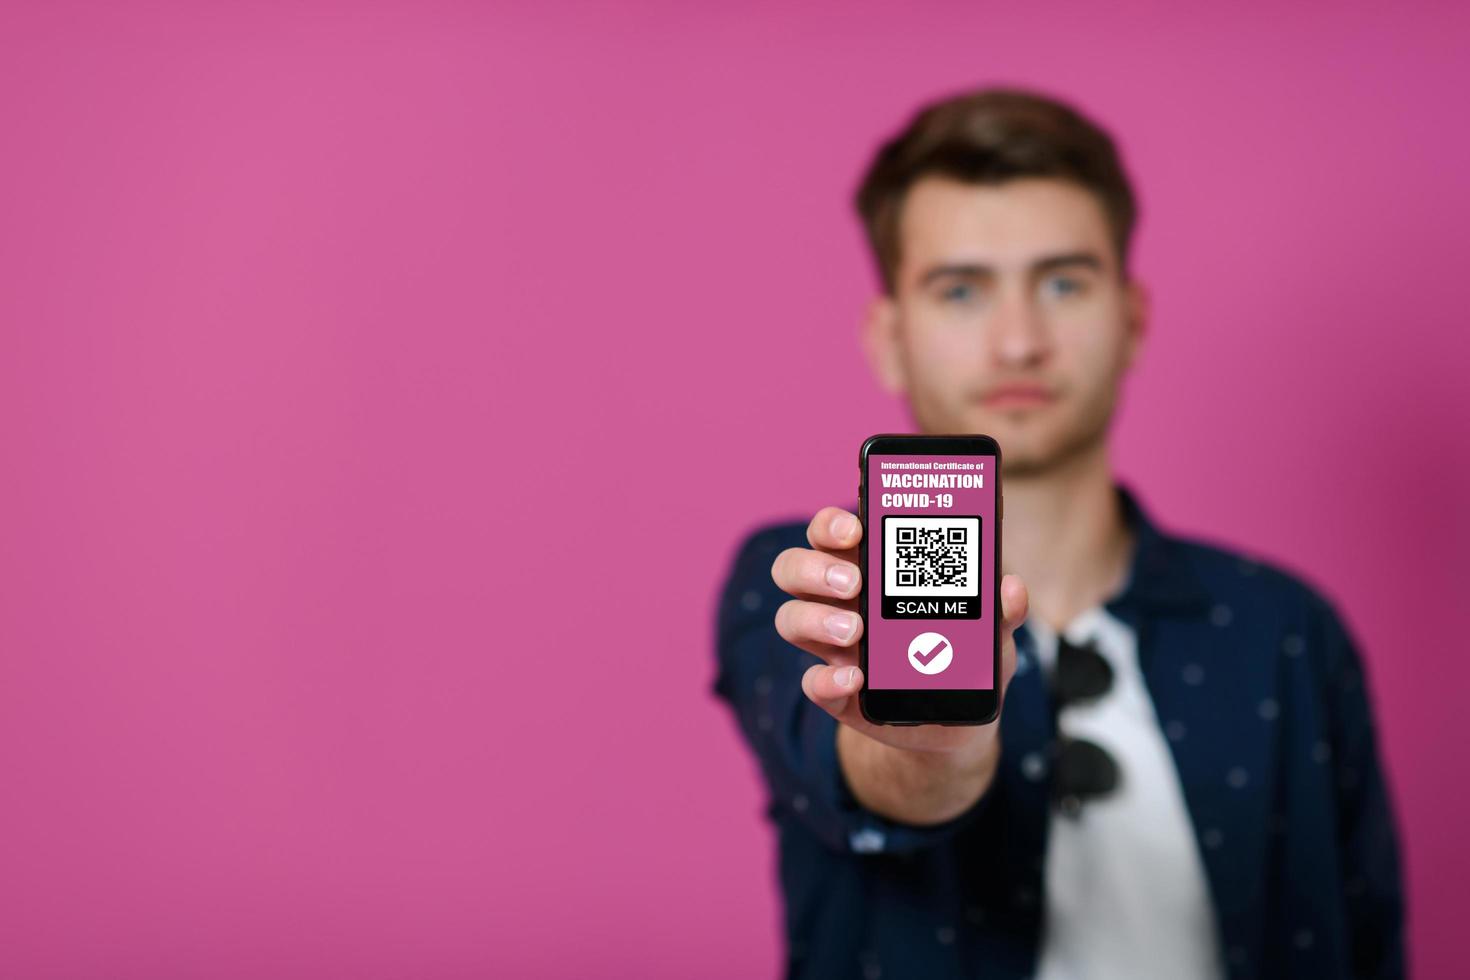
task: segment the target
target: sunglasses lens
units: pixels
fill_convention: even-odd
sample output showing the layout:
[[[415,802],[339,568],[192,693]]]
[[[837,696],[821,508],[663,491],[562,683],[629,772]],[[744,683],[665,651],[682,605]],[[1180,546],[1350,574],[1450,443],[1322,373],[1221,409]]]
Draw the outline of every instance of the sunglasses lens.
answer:
[[[1079,647],[1062,640],[1058,644],[1057,661],[1053,679],[1053,695],[1057,702],[1062,705],[1075,701],[1098,697],[1109,690],[1113,682],[1113,670],[1108,661],[1092,646]]]
[[[1086,740],[1069,738],[1062,741],[1056,757],[1053,785],[1054,795],[1059,806],[1068,814],[1076,815],[1084,800],[1109,793],[1117,787],[1119,780],[1119,770],[1111,755],[1095,743]]]

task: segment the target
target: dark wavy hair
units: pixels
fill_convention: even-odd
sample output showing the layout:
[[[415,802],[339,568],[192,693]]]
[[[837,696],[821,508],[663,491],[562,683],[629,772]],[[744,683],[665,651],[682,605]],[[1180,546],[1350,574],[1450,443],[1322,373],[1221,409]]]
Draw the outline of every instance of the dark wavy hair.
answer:
[[[875,257],[884,292],[894,295],[900,259],[900,214],[907,190],[923,176],[939,175],[973,183],[999,183],[1020,177],[1054,177],[1073,181],[1097,196],[1105,211],[1122,273],[1126,275],[1129,249],[1137,219],[1137,202],[1111,136],[1073,107],[1055,98],[1015,88],[992,87],[945,98],[920,107],[902,131],[882,145],[855,191],[854,202]]]

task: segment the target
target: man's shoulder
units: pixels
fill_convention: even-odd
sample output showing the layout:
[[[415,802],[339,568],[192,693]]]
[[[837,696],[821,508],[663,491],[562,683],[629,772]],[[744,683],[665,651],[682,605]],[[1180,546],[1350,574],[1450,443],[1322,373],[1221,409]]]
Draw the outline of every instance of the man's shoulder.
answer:
[[[1336,606],[1324,589],[1310,574],[1280,559],[1269,558],[1258,552],[1225,543],[1203,535],[1167,532],[1165,536],[1213,599],[1240,608],[1241,612],[1259,616],[1273,611],[1294,618],[1323,616],[1338,617]]]
[[[755,524],[745,531],[740,539],[739,551],[776,549],[793,546],[808,546],[806,531],[810,521],[793,518],[776,518]]]
[[[720,618],[723,630],[737,620],[745,619],[784,598],[769,571],[777,555],[789,548],[807,548],[807,523],[792,519],[772,519],[750,527],[739,535],[720,573]]]
[[[738,536],[724,570],[724,582],[726,590],[759,584],[758,580],[770,581],[770,569],[777,555],[789,547],[808,547],[806,532],[808,522],[792,518],[773,518],[750,526]]]
[[[802,670],[808,665],[802,656],[790,656],[797,651],[781,640],[774,624],[774,613],[788,597],[773,580],[772,568],[778,554],[789,547],[806,545],[806,522],[792,519],[776,519],[753,525],[739,535],[725,560],[717,591],[715,634],[717,655],[721,666],[715,685],[715,693],[733,702],[752,695],[756,688],[740,685],[736,676],[749,677],[754,662],[764,664],[755,672],[767,680],[781,670]]]

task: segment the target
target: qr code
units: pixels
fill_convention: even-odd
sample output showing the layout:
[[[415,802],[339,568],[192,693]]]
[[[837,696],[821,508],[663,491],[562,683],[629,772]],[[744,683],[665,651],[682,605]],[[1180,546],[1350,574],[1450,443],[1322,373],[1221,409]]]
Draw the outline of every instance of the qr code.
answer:
[[[980,518],[966,517],[884,517],[885,594],[891,596],[975,596],[978,592]]]

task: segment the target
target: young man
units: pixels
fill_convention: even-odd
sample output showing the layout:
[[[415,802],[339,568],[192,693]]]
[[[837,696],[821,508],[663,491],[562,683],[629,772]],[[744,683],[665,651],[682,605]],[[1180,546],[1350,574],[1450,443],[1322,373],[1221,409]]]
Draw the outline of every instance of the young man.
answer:
[[[786,907],[789,977],[1391,977],[1404,973],[1398,847],[1357,645],[1329,600],[1286,570],[1161,528],[1109,466],[1107,434],[1120,386],[1147,333],[1147,296],[1127,267],[1136,203],[1110,137],[1069,106],[1035,94],[994,88],[930,105],[878,153],[855,198],[884,284],[868,315],[863,343],[882,386],[905,398],[920,432],[987,432],[1002,443],[1006,489],[1003,708],[998,724],[981,727],[873,727],[858,713],[857,506],[824,508],[807,524],[767,524],[743,541],[725,582],[718,611],[718,695],[729,703],[768,780]],[[1090,664],[1091,687],[1064,691],[1055,685],[1057,658]],[[1062,766],[1059,745],[1088,740],[1100,751]]]

